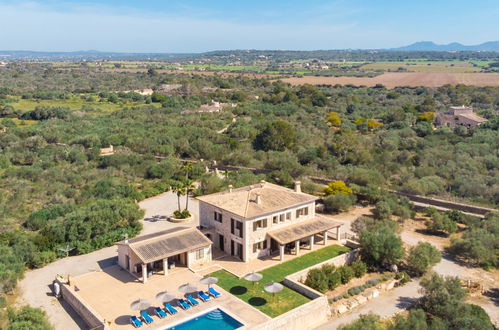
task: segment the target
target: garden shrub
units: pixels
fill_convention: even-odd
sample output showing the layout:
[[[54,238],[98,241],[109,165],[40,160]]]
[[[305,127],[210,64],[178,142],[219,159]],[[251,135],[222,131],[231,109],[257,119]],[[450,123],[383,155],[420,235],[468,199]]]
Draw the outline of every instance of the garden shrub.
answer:
[[[346,284],[347,283],[352,279],[353,279],[355,274],[354,273],[353,269],[349,266],[343,266],[338,268],[338,272],[340,272],[341,276],[341,280],[342,284]]]
[[[307,277],[304,284],[318,291],[323,293],[327,291],[328,289],[328,278],[326,274],[323,270],[322,268],[316,268],[312,269],[308,272]]]
[[[367,266],[364,262],[360,261],[356,261],[351,264],[351,268],[353,269],[355,277],[359,278],[363,276],[364,276],[367,271]]]

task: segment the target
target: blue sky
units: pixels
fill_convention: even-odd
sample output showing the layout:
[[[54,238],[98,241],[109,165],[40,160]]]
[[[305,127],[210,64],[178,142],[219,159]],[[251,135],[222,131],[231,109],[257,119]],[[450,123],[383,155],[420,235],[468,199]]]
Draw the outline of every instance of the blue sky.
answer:
[[[404,0],[339,0],[331,1],[309,0],[305,1],[257,0],[250,1],[224,0],[189,1],[153,0],[142,1],[122,0],[78,1],[74,0],[16,1],[0,0],[0,50],[33,50],[56,51],[95,50],[129,52],[198,52],[223,49],[284,49],[301,50],[359,48],[386,48],[402,46],[418,41],[429,40],[441,43],[460,42],[464,44],[475,44],[499,39],[499,2],[495,0],[431,0],[408,1]]]

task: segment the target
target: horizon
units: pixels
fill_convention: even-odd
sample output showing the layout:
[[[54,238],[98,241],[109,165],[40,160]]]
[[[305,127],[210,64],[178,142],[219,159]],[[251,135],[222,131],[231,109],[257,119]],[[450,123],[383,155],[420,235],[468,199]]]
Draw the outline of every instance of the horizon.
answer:
[[[361,48],[323,49],[311,49],[307,50],[299,49],[217,49],[195,52],[138,52],[116,51],[111,51],[95,49],[80,49],[64,51],[54,50],[43,50],[21,49],[0,49],[0,52],[23,52],[46,53],[105,53],[128,54],[159,54],[164,55],[201,54],[213,52],[249,51],[262,52],[268,51],[275,52],[323,52],[346,51],[356,51],[360,52],[367,51],[414,51],[412,50],[399,50],[398,48],[410,46],[421,43],[430,43],[437,46],[447,46],[453,44],[458,44],[462,46],[469,47],[477,46],[488,43],[499,43],[499,40],[494,40],[486,41],[482,43],[473,45],[456,42],[451,42],[443,44],[438,44],[431,41],[423,40],[425,41],[419,41],[406,45],[402,45],[392,48]],[[439,50],[435,52],[446,52],[443,50]],[[497,52],[496,50],[491,52]]]
[[[101,52],[134,53],[200,53],[223,50],[278,50],[301,51],[334,50],[384,50],[408,45],[417,42],[429,40],[437,44],[447,44],[456,42],[466,45],[475,45],[497,39],[499,27],[496,21],[499,10],[491,0],[477,1],[471,8],[466,1],[452,1],[446,0],[436,3],[425,0],[416,6],[387,0],[373,4],[363,0],[346,1],[342,0],[331,1],[315,0],[304,3],[294,0],[286,2],[280,0],[269,3],[259,0],[251,2],[233,3],[227,0],[214,1],[206,4],[199,0],[179,1],[166,3],[156,0],[144,4],[129,0],[80,1],[76,0],[24,1],[0,0],[0,33],[3,49],[50,52],[76,52],[95,49]]]

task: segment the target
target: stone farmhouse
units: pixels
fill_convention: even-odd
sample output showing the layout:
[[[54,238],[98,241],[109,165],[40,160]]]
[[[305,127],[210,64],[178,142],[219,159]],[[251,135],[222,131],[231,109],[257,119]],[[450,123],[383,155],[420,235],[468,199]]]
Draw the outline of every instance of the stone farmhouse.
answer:
[[[437,127],[445,126],[453,128],[459,125],[472,129],[476,128],[479,125],[487,121],[487,119],[481,117],[475,114],[471,107],[467,107],[463,105],[464,106],[456,106],[450,107],[449,111],[442,113],[437,113],[435,117],[435,123]]]
[[[226,191],[198,197],[199,205],[200,226],[203,233],[213,241],[213,246],[245,262],[275,254],[279,254],[282,261],[285,253],[293,252],[298,255],[301,244],[307,244],[312,250],[315,243],[326,244],[329,230],[335,229],[337,240],[341,235],[341,223],[333,221],[327,218],[316,216],[315,211],[315,204],[317,197],[301,192],[300,182],[295,182],[295,190],[262,181],[257,184],[235,189],[231,187]]]

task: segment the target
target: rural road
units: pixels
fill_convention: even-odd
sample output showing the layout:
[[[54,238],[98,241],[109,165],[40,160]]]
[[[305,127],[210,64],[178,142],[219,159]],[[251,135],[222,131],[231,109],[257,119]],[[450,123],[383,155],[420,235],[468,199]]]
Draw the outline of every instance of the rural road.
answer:
[[[50,322],[56,329],[67,330],[86,329],[85,325],[69,306],[53,296],[50,286],[57,274],[76,276],[89,272],[99,270],[117,263],[117,250],[116,245],[87,254],[60,259],[42,268],[26,272],[24,277],[18,284],[19,297],[17,301],[18,306],[28,304],[34,307],[39,307],[46,311]],[[171,215],[177,207],[177,196],[171,193],[163,193],[163,194],[147,199],[139,203],[140,207],[145,210],[145,216],[142,220],[143,226],[142,235],[170,228],[179,225],[163,220],[159,220],[159,216]],[[189,208],[196,219],[198,219],[198,202],[190,199]],[[193,221],[188,225],[193,226],[197,225],[197,221]],[[185,204],[185,197],[181,197],[181,202]]]

